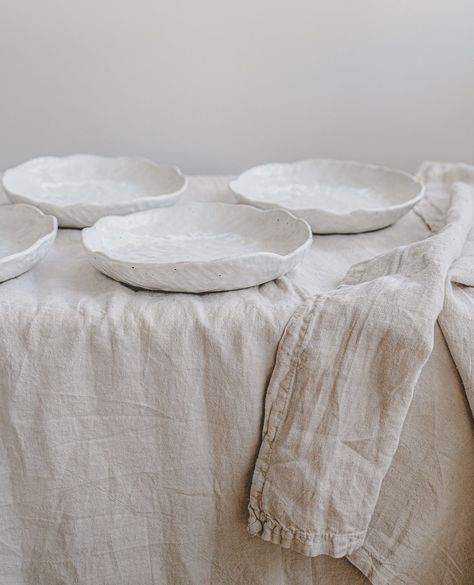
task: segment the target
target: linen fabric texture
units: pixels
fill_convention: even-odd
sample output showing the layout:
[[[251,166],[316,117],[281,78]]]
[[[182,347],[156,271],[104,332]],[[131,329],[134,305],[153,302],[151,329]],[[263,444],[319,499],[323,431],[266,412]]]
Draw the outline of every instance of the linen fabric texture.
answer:
[[[317,236],[304,262],[296,271],[275,281],[246,290],[204,295],[168,294],[133,290],[104,276],[89,265],[77,230],[61,230],[47,257],[28,273],[0,285],[0,579],[1,585],[229,585],[283,585],[440,584],[470,585],[473,573],[474,527],[474,442],[472,416],[465,392],[472,398],[472,284],[469,239],[453,264],[469,219],[460,216],[469,197],[467,185],[474,185],[472,166],[427,163],[419,172],[428,185],[426,203],[386,230],[350,236]],[[299,319],[308,320],[307,335],[334,353],[337,332],[332,329],[325,345],[317,333],[336,317],[342,348],[333,397],[312,360],[327,360],[307,346],[302,353],[295,388],[306,394],[309,405],[300,422],[307,429],[300,446],[291,442],[276,444],[281,470],[262,510],[283,526],[309,533],[335,532],[343,538],[320,539],[319,548],[347,558],[312,557],[249,536],[247,529],[249,494],[255,498],[255,485],[279,395],[277,381],[294,368],[292,342],[298,346]],[[193,200],[233,200],[225,177],[193,177],[181,203]],[[383,354],[375,355],[362,322],[358,341],[346,326],[355,317],[374,325]],[[326,495],[327,481],[337,478],[329,463],[332,452],[340,455],[341,480],[332,499],[312,499],[311,494]],[[379,311],[386,326],[388,307],[381,306],[376,291],[393,301],[393,330],[384,337],[376,319]],[[391,373],[380,368],[382,358],[392,365],[398,357],[390,353],[407,339],[413,351]],[[304,402],[297,398],[282,405],[289,428]],[[416,258],[423,270],[419,274],[403,262],[412,244],[420,251]],[[364,347],[369,350],[365,364],[374,362],[379,376],[356,368]],[[398,303],[398,274],[402,271],[408,305],[405,312]],[[409,290],[421,290],[426,275],[433,288],[414,297]],[[317,443],[329,451],[308,459]],[[447,228],[433,236],[446,222],[446,211],[454,194]],[[341,315],[319,310],[323,305],[333,309],[340,302]],[[346,492],[343,488],[350,469],[356,471]],[[353,269],[341,287],[340,283],[352,265],[369,262]],[[363,303],[354,314],[349,299]],[[375,300],[372,313],[362,294]],[[362,503],[355,512],[347,505],[349,501]],[[278,506],[284,498],[290,503],[284,511]],[[334,417],[337,424],[331,432],[327,424]],[[445,292],[439,287],[446,269]],[[415,332],[411,318],[421,323]],[[357,535],[348,544],[347,533]]]
[[[474,192],[468,184],[456,183],[453,187],[443,227],[437,234],[418,242],[404,246],[352,267],[338,288],[311,298],[298,309],[288,324],[279,347],[274,371],[267,394],[263,438],[254,473],[250,502],[249,532],[310,556],[325,554],[340,557],[350,554],[363,544],[384,478],[398,446],[401,432],[419,375],[433,349],[435,323],[443,307],[448,272],[461,255],[473,225]],[[456,346],[460,366],[473,363],[474,333],[472,329],[462,341],[455,335],[451,343]],[[448,321],[450,334],[456,328],[457,313],[448,309],[457,302],[451,292],[444,322]],[[454,267],[454,278],[460,270]]]

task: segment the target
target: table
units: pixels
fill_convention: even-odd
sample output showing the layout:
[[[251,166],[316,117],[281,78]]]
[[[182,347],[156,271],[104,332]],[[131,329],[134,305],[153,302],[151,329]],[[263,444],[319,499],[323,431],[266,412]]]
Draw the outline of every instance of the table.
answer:
[[[0,447],[2,504],[0,514],[0,583],[7,585],[85,584],[89,585],[214,584],[265,585],[367,583],[367,578],[345,559],[316,558],[309,559],[246,535],[248,491],[260,439],[264,399],[279,340],[287,321],[305,297],[335,287],[351,264],[429,235],[428,227],[413,211],[394,226],[378,232],[348,236],[317,236],[303,266],[278,280],[246,290],[198,295],[140,292],[105,277],[88,264],[77,230],[61,230],[48,256],[29,273],[0,285]],[[462,583],[474,541],[474,510],[465,510],[461,504],[474,489],[474,448],[472,421],[461,383],[441,333],[437,330],[435,350],[420,379],[395,460],[385,480],[370,531],[380,543],[393,531],[406,533],[406,550],[381,559],[369,544],[357,564],[375,585],[386,583]],[[192,200],[232,200],[225,177],[192,177],[180,205]],[[408,550],[411,536],[425,542],[422,559],[419,550]],[[416,485],[404,485],[405,470],[416,471]]]

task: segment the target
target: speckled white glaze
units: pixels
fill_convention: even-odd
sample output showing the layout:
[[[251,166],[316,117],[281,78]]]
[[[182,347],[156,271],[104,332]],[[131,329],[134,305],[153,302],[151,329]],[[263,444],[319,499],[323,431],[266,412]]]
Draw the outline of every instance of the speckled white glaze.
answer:
[[[144,289],[186,292],[206,292],[238,289],[257,285],[274,279],[296,267],[311,244],[312,236],[308,224],[283,210],[262,211],[252,206],[218,203],[193,203],[188,205],[145,211],[122,217],[112,216],[101,219],[91,228],[83,230],[82,239],[92,264],[103,273],[119,281]]]
[[[265,209],[279,207],[290,210],[293,214],[308,221],[314,233],[355,233],[379,229],[391,225],[410,210],[423,196],[424,186],[407,173],[378,166],[350,161],[341,161],[325,159],[309,159],[292,163],[271,164],[255,167],[246,171],[229,185],[239,201]]]
[[[112,214],[122,215],[146,209],[173,205],[186,186],[186,179],[177,167],[161,166],[147,159],[123,157],[106,157],[91,155],[78,154],[64,157],[44,157],[33,159],[6,171],[2,179],[4,188],[11,202],[22,202],[38,206],[44,212],[56,216],[61,227],[72,227],[79,228],[92,225],[101,217]]]
[[[57,222],[55,217],[43,214],[38,208],[23,204],[0,205],[0,282],[16,277],[32,268],[35,264],[45,256],[55,239],[57,231]]]

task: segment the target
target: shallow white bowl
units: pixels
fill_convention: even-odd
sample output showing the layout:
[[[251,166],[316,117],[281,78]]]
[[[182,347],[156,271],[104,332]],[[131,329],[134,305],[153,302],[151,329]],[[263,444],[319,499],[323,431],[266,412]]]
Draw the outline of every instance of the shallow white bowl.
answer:
[[[108,157],[79,154],[63,157],[44,157],[33,159],[6,171],[2,179],[4,188],[12,202],[21,202],[38,206],[44,212],[56,216],[61,227],[72,227],[79,228],[92,225],[101,217],[112,214],[122,215],[146,209],[173,205],[186,186],[186,179],[177,167],[158,165],[146,159],[125,157]]]
[[[378,166],[350,161],[341,161],[325,159],[310,159],[291,163],[261,165],[248,170],[241,175],[229,185],[239,201],[265,209],[279,207],[290,210],[293,214],[307,220],[314,233],[355,233],[379,229],[391,225],[410,210],[423,196],[424,186],[407,173]]]
[[[145,211],[122,217],[114,216],[102,218],[91,228],[83,230],[82,239],[92,264],[103,273],[119,281],[145,289],[196,293],[244,288],[270,281],[293,269],[302,259],[312,240],[311,231],[307,223],[283,210],[261,211],[254,207],[221,203],[193,203],[188,205]]]
[[[38,208],[24,204],[17,204],[13,205],[0,205],[0,282],[16,277],[32,268],[35,264],[45,256],[55,239],[57,231],[57,221],[55,217],[43,214]]]

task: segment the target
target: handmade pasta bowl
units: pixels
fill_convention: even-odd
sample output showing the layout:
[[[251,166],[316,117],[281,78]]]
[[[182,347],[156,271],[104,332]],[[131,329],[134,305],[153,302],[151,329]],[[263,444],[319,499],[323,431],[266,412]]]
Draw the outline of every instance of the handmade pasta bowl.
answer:
[[[29,270],[45,256],[55,239],[57,231],[57,222],[55,217],[43,214],[39,209],[25,204],[0,205],[0,282],[16,277]]]
[[[63,157],[44,157],[33,159],[6,171],[3,177],[3,185],[10,201],[32,204],[37,206],[46,213],[57,217],[59,226],[80,228],[92,225],[101,217],[112,214],[122,215],[146,209],[173,205],[186,187],[186,179],[177,167],[169,166],[161,166],[147,159],[123,157],[108,157],[79,154]]]
[[[407,173],[378,166],[350,161],[341,161],[325,159],[309,159],[292,163],[262,165],[248,170],[241,175],[229,185],[239,201],[265,209],[278,207],[287,209],[295,215],[308,221],[314,233],[355,233],[375,230],[391,225],[409,211],[423,196],[424,186]]]
[[[122,217],[116,216],[102,218],[92,227],[82,231],[82,240],[91,262],[96,268],[113,279],[144,289],[195,293],[239,289],[261,284],[279,277],[296,267],[302,259],[312,240],[311,230],[306,222],[283,210],[262,211],[254,207],[221,203],[194,203],[187,205],[145,211]]]

